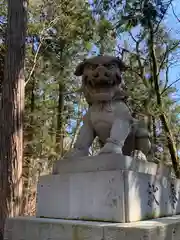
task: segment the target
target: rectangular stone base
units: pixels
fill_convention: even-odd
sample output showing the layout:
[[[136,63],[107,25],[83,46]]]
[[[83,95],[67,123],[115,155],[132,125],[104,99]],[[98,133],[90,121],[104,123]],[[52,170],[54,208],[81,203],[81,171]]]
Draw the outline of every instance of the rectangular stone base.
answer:
[[[135,160],[130,157],[123,156],[119,154],[107,154],[98,156],[81,158],[79,159],[58,161],[54,167],[54,172],[57,175],[42,176],[39,181],[37,194],[37,217],[42,217],[57,218],[96,221],[121,222],[130,222],[156,218],[180,213],[180,180],[170,179],[170,168],[152,163]]]
[[[154,175],[141,172],[126,170],[106,170],[107,171],[81,172],[75,172],[56,175],[42,176],[39,181],[37,194],[37,217],[43,217],[84,220],[93,221],[122,222],[131,222],[173,215],[174,214],[180,214],[180,180],[174,179],[169,177],[165,177],[161,174]]]
[[[153,220],[139,222],[133,223],[120,223],[118,224],[97,222],[77,221],[64,220],[46,219],[30,217],[23,217],[13,218],[7,219],[5,229],[5,233],[4,240],[113,240],[133,240],[180,240],[180,216],[173,216],[175,217],[170,217]]]
[[[37,204],[37,208],[36,216],[38,217],[61,218],[70,219],[89,220],[102,221],[121,222],[125,222],[124,197],[124,188],[123,171],[101,171],[99,172],[71,173],[69,174],[53,175],[45,176],[41,177],[38,186]]]

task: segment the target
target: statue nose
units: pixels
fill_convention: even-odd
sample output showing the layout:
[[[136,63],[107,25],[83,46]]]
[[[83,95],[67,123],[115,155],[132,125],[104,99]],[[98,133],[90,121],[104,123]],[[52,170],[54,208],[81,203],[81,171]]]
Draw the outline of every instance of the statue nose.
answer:
[[[105,74],[105,72],[104,67],[100,66],[98,67],[97,67],[95,71],[93,73],[93,77],[94,77],[98,78],[101,74],[101,76]]]
[[[93,73],[93,77],[99,78],[97,77],[99,77],[99,73],[100,72],[96,71]]]

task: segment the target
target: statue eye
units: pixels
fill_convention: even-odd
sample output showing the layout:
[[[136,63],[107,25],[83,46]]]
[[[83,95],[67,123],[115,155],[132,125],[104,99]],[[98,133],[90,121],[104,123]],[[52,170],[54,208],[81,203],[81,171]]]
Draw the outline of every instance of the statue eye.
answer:
[[[89,70],[95,70],[97,67],[97,65],[93,64],[87,64],[85,68]]]
[[[108,64],[107,63],[106,68],[110,70],[117,67],[116,64],[115,64],[111,63],[113,64]]]

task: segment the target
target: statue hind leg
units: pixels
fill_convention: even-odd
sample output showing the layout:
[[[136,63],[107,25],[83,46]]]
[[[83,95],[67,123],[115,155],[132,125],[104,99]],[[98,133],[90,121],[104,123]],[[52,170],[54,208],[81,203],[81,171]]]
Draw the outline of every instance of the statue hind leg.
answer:
[[[139,128],[135,130],[137,131],[132,130],[126,139],[123,148],[123,155],[131,156],[137,159],[147,161],[147,156],[151,149],[151,144],[149,136],[149,132],[144,128]]]

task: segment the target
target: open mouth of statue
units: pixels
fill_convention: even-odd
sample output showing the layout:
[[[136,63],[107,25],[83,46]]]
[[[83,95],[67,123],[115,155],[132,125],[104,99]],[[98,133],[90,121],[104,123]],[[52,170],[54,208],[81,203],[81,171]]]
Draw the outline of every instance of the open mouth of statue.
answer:
[[[86,96],[92,100],[90,101],[110,101],[112,98],[114,94],[115,87],[116,89],[116,84],[117,84],[115,80],[103,79],[89,79],[88,81],[84,81],[85,85],[84,86],[84,92]]]
[[[114,86],[115,86],[116,82],[115,84],[115,81],[111,80],[101,80],[97,81],[96,79],[96,81],[90,80],[89,79],[88,84],[91,88],[108,88]]]

